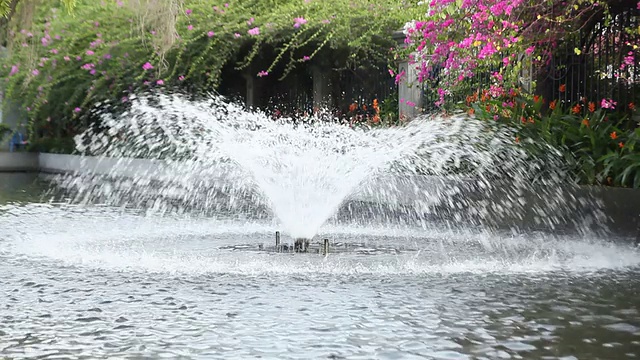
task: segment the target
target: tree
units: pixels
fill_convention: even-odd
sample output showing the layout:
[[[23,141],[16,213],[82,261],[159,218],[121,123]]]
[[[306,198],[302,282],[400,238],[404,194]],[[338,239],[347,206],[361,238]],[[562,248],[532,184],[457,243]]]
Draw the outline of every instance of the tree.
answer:
[[[0,0],[0,18],[4,18],[6,22],[11,19],[15,13],[20,3],[31,3],[36,4],[36,0]],[[71,13],[76,6],[78,0],[60,0],[68,11]],[[50,4],[58,1],[53,1],[49,0],[48,3]]]

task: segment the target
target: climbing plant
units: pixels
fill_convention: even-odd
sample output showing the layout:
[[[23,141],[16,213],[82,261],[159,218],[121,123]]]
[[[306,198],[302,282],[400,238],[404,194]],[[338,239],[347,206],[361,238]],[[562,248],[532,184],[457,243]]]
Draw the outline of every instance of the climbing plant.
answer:
[[[408,20],[420,15],[420,9],[409,2],[393,0],[338,0],[329,2],[320,0],[231,0],[225,1],[203,0],[79,0],[72,15],[54,7],[38,7],[33,25],[27,29],[14,24],[14,43],[9,56],[2,60],[0,74],[4,80],[6,97],[19,102],[33,129],[59,135],[74,134],[83,124],[77,120],[85,116],[93,103],[108,100],[127,104],[131,92],[140,88],[176,87],[192,91],[213,90],[220,83],[222,70],[225,66],[248,72],[251,76],[286,76],[293,68],[315,61],[328,63],[331,67],[357,67],[361,62],[390,60],[393,41],[390,35]],[[341,59],[326,59],[324,50],[340,49]],[[273,55],[269,59],[260,55],[266,51]]]

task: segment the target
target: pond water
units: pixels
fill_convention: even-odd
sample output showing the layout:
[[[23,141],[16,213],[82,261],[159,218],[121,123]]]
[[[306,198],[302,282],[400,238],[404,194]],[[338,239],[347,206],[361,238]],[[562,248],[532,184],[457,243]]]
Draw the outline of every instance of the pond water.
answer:
[[[326,257],[315,254],[274,253],[257,249],[272,243],[275,224],[188,216],[155,216],[101,206],[81,207],[48,202],[42,195],[48,184],[29,174],[0,174],[0,358],[42,358],[75,359],[121,358],[136,359],[181,358],[241,359],[262,358],[285,359],[634,359],[640,352],[640,252],[632,246],[596,238],[554,238],[537,234],[518,236],[434,229],[368,227],[335,224],[323,227],[322,235],[335,241],[358,245],[357,250],[338,252],[339,244],[331,243],[335,250]]]

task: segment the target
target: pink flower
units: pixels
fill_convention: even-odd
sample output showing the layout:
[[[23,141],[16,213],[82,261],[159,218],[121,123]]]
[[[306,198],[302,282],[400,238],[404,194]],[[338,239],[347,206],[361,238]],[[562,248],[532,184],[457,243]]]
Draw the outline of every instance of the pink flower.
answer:
[[[48,44],[48,39],[43,37],[42,39],[41,37],[41,42],[42,46],[47,46]]]
[[[95,23],[94,21],[94,26],[97,27],[101,26],[100,25],[100,24],[97,20]]]
[[[613,99],[607,99],[603,98],[601,101],[601,107],[604,109],[611,109],[613,110],[617,104],[617,102],[612,100]]]
[[[187,16],[190,16],[192,14],[192,10],[190,9],[186,9],[185,13],[186,13]]]
[[[71,60],[69,56],[64,56],[63,60],[64,59],[66,61],[70,61]]]
[[[303,55],[302,61],[306,61],[310,60],[310,57],[305,55],[304,57]]]
[[[253,24],[254,20],[254,19],[252,16],[247,22],[247,23],[249,26]]]
[[[104,60],[105,59],[111,59],[112,55],[111,57],[111,54],[107,54],[109,53],[103,55]]]
[[[237,38],[241,37],[241,34],[238,33],[234,33],[234,37]]]
[[[95,54],[94,51],[90,50],[87,50],[86,53],[86,55],[91,56]]]
[[[261,71],[256,75],[259,77],[267,76],[268,74],[268,72],[266,71]]]
[[[9,75],[9,76],[13,76],[14,75],[19,71],[19,67],[17,65],[13,65],[11,68]]]
[[[35,69],[31,71],[32,75],[36,76],[39,75],[39,70]]]
[[[118,0],[116,4],[118,5],[116,6],[122,7],[124,5],[123,1]]]
[[[404,70],[397,74],[395,80],[396,84],[399,84],[402,80],[406,73],[406,71]]]
[[[81,111],[81,108],[77,107],[75,109],[74,107],[74,112],[77,113]]]
[[[93,69],[88,72],[92,75],[95,75],[96,71],[97,70]]]
[[[153,69],[153,66],[148,62],[147,62],[141,67],[145,70],[148,70]]]
[[[535,50],[535,46],[532,46],[528,47],[525,51],[525,52],[527,55],[531,55]]]
[[[178,78],[179,81],[182,81],[186,78],[182,75],[180,75]]]
[[[128,101],[129,100],[127,96],[125,96],[121,98],[121,102],[124,103]]]
[[[260,34],[260,30],[259,27],[255,27],[253,28],[248,30],[248,34],[251,35],[256,36]]]
[[[188,25],[187,29],[189,30],[193,30],[194,29],[193,25]]]
[[[296,17],[298,18],[294,18],[294,28],[298,28],[302,25],[306,24],[307,22],[307,20],[302,17]]]
[[[57,49],[54,49],[50,50],[51,53],[55,55],[56,54],[58,54],[58,50]]]
[[[415,107],[416,104],[413,102],[408,100],[407,99],[406,104],[411,107]]]
[[[80,61],[82,59],[81,56],[77,56],[76,59],[78,61]]]
[[[212,37],[216,34],[212,31],[209,31],[207,34],[207,36],[211,38]]]
[[[159,85],[164,85],[164,81],[161,79],[160,79],[156,81],[156,84]]]
[[[391,69],[388,70],[390,76],[393,77],[395,76],[395,72]]]

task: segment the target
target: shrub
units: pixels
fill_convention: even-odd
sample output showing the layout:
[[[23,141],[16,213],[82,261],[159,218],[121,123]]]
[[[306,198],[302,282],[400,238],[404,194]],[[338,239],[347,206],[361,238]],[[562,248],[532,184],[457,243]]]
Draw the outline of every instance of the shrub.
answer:
[[[466,103],[467,110],[476,117],[489,121],[503,122],[518,129],[518,136],[513,140],[525,146],[530,143],[545,142],[563,151],[567,165],[580,184],[600,184],[640,188],[640,125],[636,123],[637,111],[633,102],[626,105],[628,111],[616,111],[616,106],[626,106],[609,99],[591,101],[587,99],[576,103],[560,103],[556,100],[549,101],[544,112],[545,101],[542,97],[521,95],[516,89],[493,97],[490,91],[486,90],[468,97]],[[533,152],[535,147],[530,147]]]

